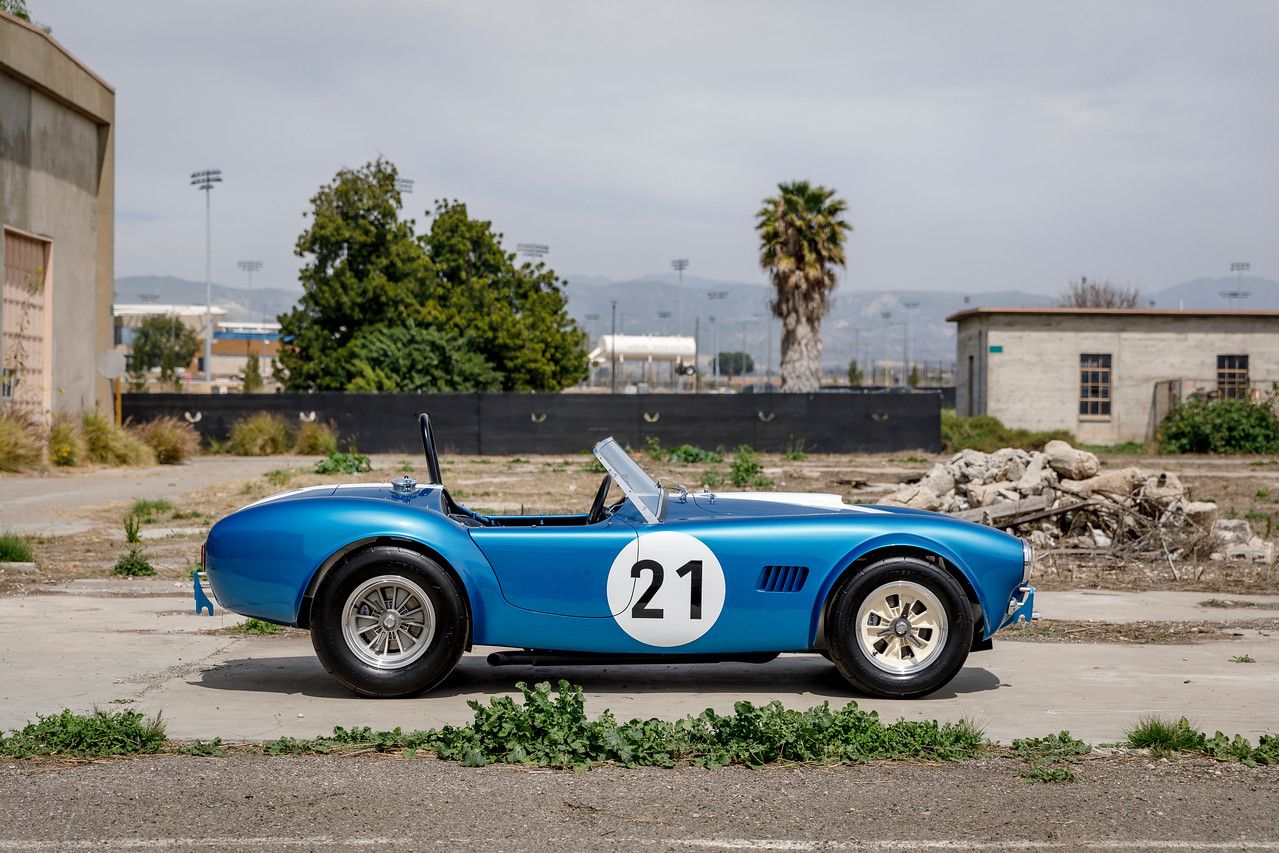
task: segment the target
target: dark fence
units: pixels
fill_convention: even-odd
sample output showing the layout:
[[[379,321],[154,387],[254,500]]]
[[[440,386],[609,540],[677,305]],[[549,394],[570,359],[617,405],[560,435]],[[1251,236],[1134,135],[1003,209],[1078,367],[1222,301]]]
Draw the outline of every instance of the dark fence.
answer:
[[[665,446],[687,443],[706,448],[746,444],[763,451],[781,451],[800,444],[810,452],[884,452],[917,449],[939,451],[941,394],[924,393],[716,395],[668,394],[622,395],[572,394],[413,394],[293,393],[264,395],[125,394],[122,414],[138,422],[169,414],[192,421],[204,436],[225,439],[236,419],[262,411],[278,414],[295,424],[302,418],[334,422],[341,436],[366,452],[413,452],[421,448],[414,418],[419,411],[429,412],[440,451],[475,454],[571,453],[587,450],[608,434],[625,444],[641,448],[648,437],[656,437]]]

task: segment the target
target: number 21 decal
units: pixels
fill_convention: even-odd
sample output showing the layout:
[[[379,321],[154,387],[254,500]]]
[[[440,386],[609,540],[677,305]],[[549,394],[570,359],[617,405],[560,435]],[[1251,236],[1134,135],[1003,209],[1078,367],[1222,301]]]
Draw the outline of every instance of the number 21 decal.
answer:
[[[645,571],[651,572],[651,583],[635,604],[631,612],[633,618],[663,618],[664,610],[647,607],[662,586],[664,577],[664,569],[662,565],[653,560],[640,560],[632,566],[631,577],[639,579]],[[680,577],[692,576],[690,592],[689,618],[700,620],[702,608],[702,583],[703,565],[701,560],[690,560],[675,573]]]
[[[607,595],[613,618],[628,635],[647,645],[666,647],[685,645],[704,635],[718,619],[725,601],[725,580],[721,564],[706,544],[691,535],[668,531],[640,533],[637,541],[622,549],[613,562],[607,582]]]

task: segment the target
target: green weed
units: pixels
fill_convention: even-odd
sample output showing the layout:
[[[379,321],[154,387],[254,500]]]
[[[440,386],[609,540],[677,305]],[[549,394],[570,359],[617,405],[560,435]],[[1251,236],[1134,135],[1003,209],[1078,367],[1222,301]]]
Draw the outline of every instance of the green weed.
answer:
[[[126,542],[132,544],[139,543],[141,540],[140,532],[141,526],[141,519],[136,513],[128,513],[123,520],[123,528]]]
[[[37,716],[37,722],[30,723],[7,738],[0,736],[0,755],[21,758],[49,756],[69,756],[87,758],[154,753],[159,752],[165,741],[163,724],[159,716],[148,720],[139,712],[129,710],[114,712],[95,710],[89,715],[80,715],[64,709],[59,715]]]
[[[585,769],[607,761],[629,766],[670,766],[681,761],[712,768],[736,763],[756,768],[779,761],[825,764],[860,763],[883,759],[961,760],[983,754],[988,746],[979,729],[967,721],[952,723],[900,721],[885,725],[875,712],[861,711],[854,702],[835,710],[828,703],[803,711],[788,710],[775,701],[761,707],[745,701],[736,703],[733,714],[721,715],[711,710],[674,721],[633,719],[619,724],[608,710],[594,719],[587,718],[582,688],[560,681],[555,691],[546,681],[532,687],[520,682],[521,702],[508,697],[493,697],[487,706],[471,700],[474,719],[469,725],[414,732],[335,728],[332,735],[306,740],[283,738],[264,744],[263,751],[270,755],[325,753],[356,750],[433,752],[440,758],[474,766],[503,763]]]
[[[1228,659],[1233,663],[1247,664],[1256,662],[1254,658],[1246,654],[1241,654]]]
[[[132,434],[150,448],[159,464],[180,464],[190,457],[199,453],[200,437],[198,432],[192,424],[172,416],[162,416],[138,425],[130,427]]]
[[[1060,768],[1033,766],[1018,774],[1021,777],[1033,782],[1051,783],[1070,782],[1078,781],[1078,775],[1065,768]]]
[[[581,470],[587,473],[591,473],[602,474],[607,472],[607,469],[596,459],[592,458],[589,462],[584,463],[581,467]]]
[[[267,483],[276,487],[284,487],[292,480],[296,472],[291,469],[274,469],[264,473],[263,476]]]
[[[803,438],[796,440],[792,438],[787,441],[787,449],[785,453],[785,458],[789,461],[804,461],[808,458],[805,449],[805,441]]]
[[[266,413],[259,413],[248,417],[239,419],[232,425],[228,443],[229,451],[235,455],[254,456],[276,455],[286,453],[292,444],[289,426],[280,416]]]
[[[759,455],[748,446],[742,445],[737,449],[730,467],[729,478],[733,485],[740,488],[747,487],[762,489],[767,489],[773,486],[772,480],[765,476]]]
[[[679,464],[692,464],[719,463],[724,461],[724,454],[717,451],[710,451],[688,444],[681,444],[670,449],[665,456],[667,462]]]
[[[27,539],[17,534],[11,533],[2,533],[0,537],[0,563],[7,562],[28,563],[34,561],[34,554]]]
[[[156,460],[155,455],[150,447],[130,433],[99,414],[87,413],[81,417],[80,431],[85,441],[88,458],[95,463],[117,466],[133,466],[154,464]]]
[[[525,464],[529,464],[529,460],[519,457],[513,457],[513,458],[506,460],[506,464],[511,465]]]
[[[332,423],[312,422],[303,422],[299,427],[295,445],[295,452],[301,455],[312,455],[327,456],[338,452],[338,438],[336,430]]]
[[[1005,447],[1015,447],[1027,450],[1041,450],[1049,440],[1060,439],[1073,444],[1074,438],[1072,434],[1064,430],[1041,432],[1006,427],[996,418],[985,415],[969,417],[958,417],[952,409],[942,410],[941,423],[942,444],[944,452],[952,452],[968,448],[989,453]]]
[[[364,473],[372,470],[371,459],[366,455],[353,452],[346,453],[334,453],[317,462],[314,468],[315,474],[331,474],[338,473],[347,474]]]
[[[132,548],[116,562],[111,571],[112,575],[131,577],[148,576],[153,576],[157,573],[140,549]]]
[[[1072,737],[1067,731],[1062,731],[1055,735],[1037,738],[1018,739],[1012,740],[1012,752],[1015,757],[1031,763],[1077,763],[1078,757],[1091,753],[1091,746],[1083,741]]]
[[[233,628],[236,632],[252,635],[273,635],[281,633],[285,630],[284,626],[251,617]]]

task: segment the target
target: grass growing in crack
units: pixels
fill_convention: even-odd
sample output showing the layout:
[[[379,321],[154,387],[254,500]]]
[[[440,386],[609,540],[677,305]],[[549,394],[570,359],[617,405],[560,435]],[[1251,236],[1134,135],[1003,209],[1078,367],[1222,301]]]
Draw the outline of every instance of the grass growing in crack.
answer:
[[[228,755],[228,749],[223,745],[220,737],[216,737],[211,741],[206,741],[199,739],[186,743],[179,747],[179,753],[186,755],[202,757],[219,757]]]
[[[1018,775],[1033,782],[1053,783],[1078,781],[1078,777],[1074,772],[1060,765],[1077,764],[1081,756],[1089,754],[1093,748],[1088,744],[1071,736],[1069,732],[1063,730],[1057,734],[1044,737],[1012,740],[1011,750],[1013,757],[1023,760],[1030,766]]]
[[[6,562],[29,563],[34,561],[34,555],[29,543],[24,537],[13,533],[2,533],[0,537],[0,562]]]
[[[272,635],[281,633],[285,630],[284,626],[251,617],[233,628],[236,632],[252,635]]]
[[[88,715],[76,714],[68,709],[58,714],[37,717],[37,721],[13,732],[7,739],[0,734],[0,755],[18,758],[60,756],[88,758],[153,753],[159,752],[165,742],[164,727],[161,718],[145,719],[141,713],[134,711],[109,712],[97,710]]]
[[[135,516],[143,523],[153,523],[162,515],[166,515],[174,513],[174,507],[167,499],[139,499],[132,504],[129,514]]]
[[[608,710],[594,719],[587,718],[582,688],[561,680],[555,690],[547,681],[532,687],[520,682],[521,703],[509,697],[492,698],[487,706],[471,700],[474,720],[466,726],[412,732],[335,728],[332,735],[306,740],[283,738],[264,744],[263,751],[270,755],[327,753],[358,750],[427,752],[470,766],[504,763],[584,769],[607,761],[629,766],[670,766],[682,761],[711,768],[737,763],[752,767],[795,762],[822,764],[859,763],[885,759],[961,760],[984,754],[988,745],[979,729],[968,721],[949,723],[904,721],[884,724],[875,712],[861,711],[854,702],[835,710],[828,703],[803,711],[789,710],[776,701],[763,706],[738,701],[732,714],[721,715],[709,710],[674,721],[633,719],[620,724]]]
[[[1126,745],[1133,748],[1148,748],[1153,755],[1164,755],[1168,753],[1194,753],[1225,761],[1237,761],[1249,766],[1279,764],[1279,735],[1262,735],[1255,746],[1246,738],[1238,734],[1232,738],[1219,731],[1210,737],[1204,732],[1193,728],[1185,716],[1174,722],[1166,718],[1148,716],[1142,718],[1127,734]]]
[[[111,575],[130,577],[153,576],[157,573],[140,549],[132,548],[116,562],[111,571]]]
[[[1247,664],[1256,662],[1254,658],[1246,654],[1241,654],[1228,659],[1233,663]]]

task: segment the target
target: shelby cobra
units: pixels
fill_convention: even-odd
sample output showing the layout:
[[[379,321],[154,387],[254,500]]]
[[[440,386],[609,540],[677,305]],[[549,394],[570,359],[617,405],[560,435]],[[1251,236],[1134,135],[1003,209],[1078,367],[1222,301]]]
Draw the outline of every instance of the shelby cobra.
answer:
[[[281,494],[240,509],[213,525],[202,553],[207,582],[220,605],[240,614],[309,630],[319,659],[330,673],[354,692],[373,697],[403,696],[430,689],[446,678],[473,644],[511,648],[489,655],[489,664],[555,665],[734,661],[767,662],[783,651],[825,654],[855,688],[877,697],[918,697],[942,687],[960,670],[970,652],[990,648],[993,633],[1033,613],[1032,550],[1002,531],[920,510],[847,504],[835,494],[692,492],[660,486],[610,437],[593,450],[606,472],[587,514],[484,516],[457,503],[443,486],[428,417],[419,416],[430,482],[424,486],[405,476],[389,484],[321,486]],[[213,608],[196,576],[196,610]],[[609,502],[614,484],[623,496]]]

